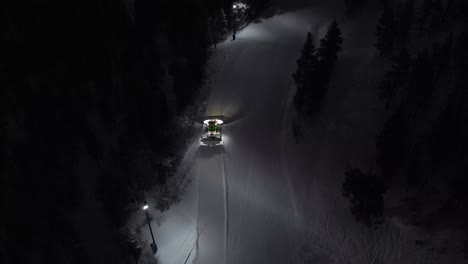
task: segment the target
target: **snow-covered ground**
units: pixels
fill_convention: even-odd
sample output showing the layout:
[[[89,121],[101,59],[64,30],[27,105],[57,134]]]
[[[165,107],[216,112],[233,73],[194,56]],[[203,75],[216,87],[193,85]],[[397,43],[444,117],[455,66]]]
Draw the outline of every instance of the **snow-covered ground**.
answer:
[[[237,34],[237,39],[219,44],[211,60],[210,92],[206,115],[224,115],[233,119],[223,127],[224,145],[213,147],[200,146],[197,138],[193,139],[182,163],[179,173],[187,174],[187,189],[181,201],[163,214],[149,211],[156,218],[152,221],[159,249],[157,256],[160,263],[198,263],[202,264],[239,263],[430,263],[429,259],[438,260],[413,244],[417,233],[391,222],[376,230],[369,230],[354,222],[348,211],[347,202],[341,195],[340,188],[344,170],[350,166],[359,167],[365,170],[373,167],[375,152],[374,141],[383,119],[383,111],[376,97],[376,87],[384,71],[373,47],[373,36],[377,15],[370,14],[352,21],[342,18],[342,7],[331,9],[329,2],[325,5],[312,5],[305,9],[290,8],[258,23],[253,23]],[[307,31],[312,32],[316,43],[325,33],[328,25],[335,17],[342,28],[344,47],[322,112],[316,119],[301,123],[303,139],[296,144],[291,132],[291,123],[296,118],[291,102],[294,91],[291,75],[294,71]],[[143,237],[150,242],[150,238],[143,213],[138,217]]]

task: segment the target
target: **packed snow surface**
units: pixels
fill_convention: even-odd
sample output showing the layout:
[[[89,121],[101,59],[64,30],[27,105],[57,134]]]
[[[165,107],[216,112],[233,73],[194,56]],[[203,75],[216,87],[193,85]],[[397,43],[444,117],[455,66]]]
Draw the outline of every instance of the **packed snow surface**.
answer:
[[[217,59],[221,60],[212,78],[211,87],[211,95],[208,101],[207,115],[222,115],[233,118],[232,122],[225,124],[223,128],[224,145],[218,147],[208,148],[201,148],[193,164],[198,168],[200,206],[198,220],[198,228],[204,228],[198,242],[198,249],[195,261],[199,263],[291,263],[297,248],[303,241],[298,219],[296,219],[294,196],[283,167],[282,144],[282,124],[285,106],[291,84],[291,74],[295,68],[295,63],[306,34],[309,29],[299,14],[291,12],[273,17],[256,24],[252,24],[238,34],[235,41],[224,43],[218,47]]]

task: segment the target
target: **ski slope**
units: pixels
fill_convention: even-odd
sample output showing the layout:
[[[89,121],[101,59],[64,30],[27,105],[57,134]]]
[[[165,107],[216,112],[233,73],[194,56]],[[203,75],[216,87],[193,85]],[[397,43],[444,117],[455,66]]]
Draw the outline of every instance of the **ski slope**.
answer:
[[[297,249],[304,241],[300,218],[296,209],[294,193],[289,182],[289,176],[284,168],[284,158],[282,154],[283,116],[291,86],[291,74],[295,69],[295,61],[298,56],[306,34],[309,29],[305,20],[307,12],[289,12],[264,20],[260,23],[250,25],[238,34],[235,41],[228,41],[218,46],[216,58],[221,60],[211,79],[211,95],[208,101],[207,115],[223,115],[234,119],[223,127],[224,145],[215,147],[207,147],[201,146],[193,163],[197,168],[195,177],[199,177],[199,193],[200,205],[198,213],[198,228],[204,230],[198,241],[195,263],[291,263],[297,253]]]
[[[238,33],[235,41],[228,40],[218,45],[209,64],[209,94],[206,115],[229,117],[230,122],[223,125],[223,146],[202,147],[196,139],[192,142],[182,163],[182,169],[191,181],[181,201],[162,215],[156,230],[156,239],[159,249],[157,256],[159,263],[166,264],[196,263],[200,264],[340,263],[430,263],[439,261],[414,244],[417,234],[393,221],[375,230],[369,230],[356,223],[350,214],[347,203],[340,191],[344,171],[350,166],[367,169],[373,166],[376,151],[374,141],[384,119],[381,105],[376,96],[375,89],[384,71],[373,46],[375,25],[379,12],[351,20],[343,18],[342,1],[313,1],[305,4],[300,1],[289,1],[287,9],[250,25]],[[291,100],[295,90],[291,77],[307,33],[311,31],[316,45],[333,19],[338,19],[344,38],[343,49],[325,100],[323,110],[315,120],[301,128],[304,137],[298,145],[292,137],[291,124],[295,117]],[[143,232],[145,239],[149,242],[149,234]]]
[[[272,16],[250,25],[238,33],[235,41],[228,40],[218,46],[210,62],[210,94],[207,101],[206,116],[226,116],[230,122],[223,124],[223,146],[208,147],[200,145],[198,141],[192,142],[182,166],[188,166],[188,173],[191,183],[182,201],[165,214],[162,223],[158,224],[156,239],[159,246],[157,257],[160,263],[198,263],[202,264],[243,263],[298,263],[302,257],[297,254],[308,238],[301,208],[305,204],[297,200],[288,165],[290,158],[286,156],[288,145],[294,141],[290,136],[291,120],[287,120],[287,114],[291,109],[291,98],[295,91],[291,75],[296,70],[296,60],[300,54],[307,32],[312,32],[316,40],[323,36],[332,19],[328,15],[307,9],[277,12]]]

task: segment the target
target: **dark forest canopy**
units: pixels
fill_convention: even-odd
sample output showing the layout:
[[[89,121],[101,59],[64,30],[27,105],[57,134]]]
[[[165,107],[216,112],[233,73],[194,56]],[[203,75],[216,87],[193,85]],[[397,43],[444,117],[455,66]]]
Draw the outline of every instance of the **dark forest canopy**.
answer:
[[[407,223],[431,230],[450,228],[462,229],[468,235],[468,215],[465,209],[468,204],[467,188],[468,189],[467,173],[468,147],[466,138],[468,117],[467,76],[467,54],[466,50],[468,31],[467,22],[468,6],[466,1],[458,0],[439,1],[435,0],[426,0],[420,1],[407,0],[403,1],[386,1],[376,28],[376,40],[375,45],[383,60],[391,63],[390,69],[385,75],[378,88],[382,102],[385,106],[387,118],[383,128],[376,140],[378,154],[376,158],[380,173],[376,176],[379,180],[383,179],[390,192],[399,199],[397,208],[386,208],[394,214],[398,214],[404,218]],[[356,185],[348,174],[344,185],[352,187],[353,191],[359,193],[360,177],[355,177]],[[362,212],[369,213],[373,210],[371,206]]]
[[[123,248],[119,262],[127,259],[127,245],[121,243],[119,228],[125,221],[129,211],[125,210],[129,196],[136,196],[155,184],[160,184],[163,180],[154,176],[155,165],[150,162],[137,171],[134,167],[138,160],[156,160],[170,152],[172,145],[171,130],[175,116],[181,114],[194,97],[204,78],[204,68],[211,44],[209,20],[229,5],[231,1],[199,0],[164,1],[160,0],[114,1],[110,0],[32,1],[2,1],[0,22],[3,26],[0,35],[2,44],[0,66],[0,100],[2,152],[1,181],[1,210],[6,217],[0,218],[0,263],[94,263],[96,256],[89,255],[76,216],[94,202],[100,204],[102,213],[90,217],[102,218],[109,226],[108,230],[95,230],[115,237],[112,247]],[[176,99],[175,106],[166,99],[172,96]]]

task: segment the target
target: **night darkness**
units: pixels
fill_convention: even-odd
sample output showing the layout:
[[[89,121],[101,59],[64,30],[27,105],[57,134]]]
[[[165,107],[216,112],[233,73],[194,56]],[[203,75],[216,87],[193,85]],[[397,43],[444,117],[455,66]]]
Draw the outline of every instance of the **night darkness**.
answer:
[[[265,263],[369,264],[468,263],[468,2],[461,0],[74,0],[6,0],[0,10],[0,133],[1,137],[0,208],[0,263],[160,263],[234,264]]]

